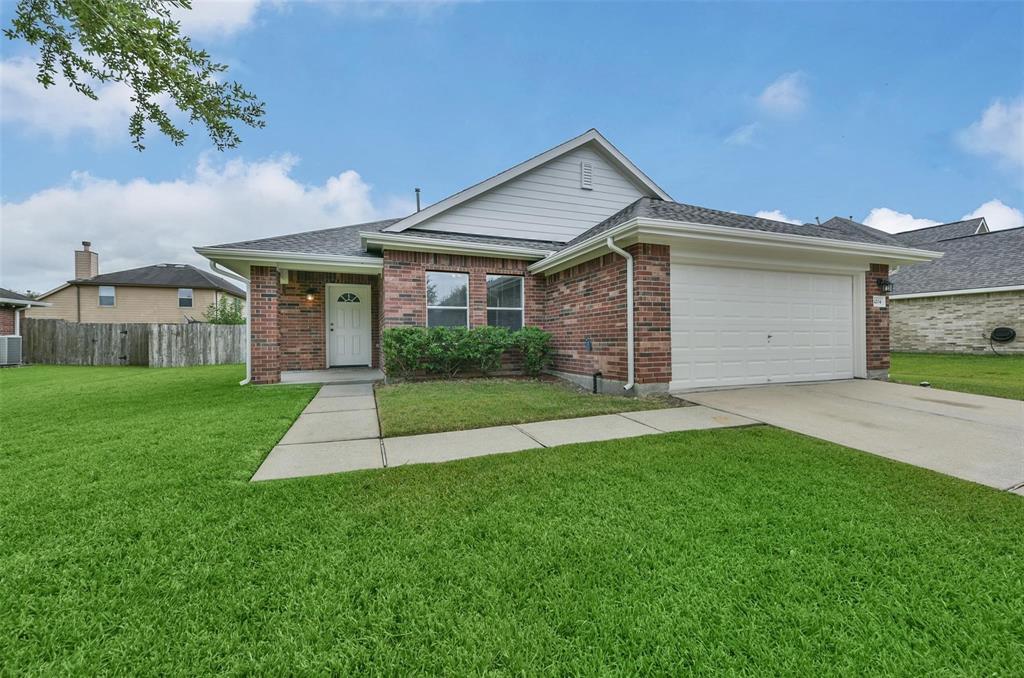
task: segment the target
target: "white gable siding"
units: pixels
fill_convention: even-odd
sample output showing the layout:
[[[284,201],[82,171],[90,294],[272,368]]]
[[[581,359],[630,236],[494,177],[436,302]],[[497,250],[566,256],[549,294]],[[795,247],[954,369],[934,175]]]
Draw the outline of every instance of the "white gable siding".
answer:
[[[552,160],[512,180],[417,225],[408,231],[423,230],[566,242],[644,195],[642,191],[598,152],[586,147],[581,147]],[[593,165],[593,186],[590,190],[581,188],[581,163],[585,161]]]

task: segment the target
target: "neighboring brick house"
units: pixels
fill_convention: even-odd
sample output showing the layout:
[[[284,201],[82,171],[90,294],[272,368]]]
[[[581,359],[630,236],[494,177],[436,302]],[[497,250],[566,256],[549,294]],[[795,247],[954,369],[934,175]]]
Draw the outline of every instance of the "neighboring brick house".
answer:
[[[892,275],[892,347],[895,351],[980,353],[996,351],[1000,353],[1024,353],[1024,227],[990,232],[984,219],[974,219],[896,234],[895,238],[913,246],[943,252],[942,259],[899,267]],[[993,329],[1006,326],[1016,331],[1016,338],[1007,344],[991,341]]]
[[[21,336],[21,322],[26,311],[31,308],[42,308],[49,307],[48,303],[0,287],[0,336]]]
[[[90,242],[84,240],[82,249],[75,251],[75,278],[42,295],[38,299],[48,302],[46,308],[38,308],[26,312],[29,318],[60,319],[70,322],[95,323],[181,323],[193,320],[202,321],[207,308],[225,297],[245,301],[245,292],[222,278],[187,264],[161,264],[103,274],[99,274],[99,259]]]
[[[380,331],[396,326],[539,326],[553,334],[553,373],[589,385],[597,372],[604,390],[637,393],[737,385],[887,376],[889,319],[883,290],[889,266],[929,260],[939,255],[907,247],[883,232],[837,217],[821,225],[784,223],[677,203],[594,129],[496,175],[407,217],[198,248],[218,270],[227,269],[251,281],[251,382],[276,383],[283,372],[341,366],[380,366]]]

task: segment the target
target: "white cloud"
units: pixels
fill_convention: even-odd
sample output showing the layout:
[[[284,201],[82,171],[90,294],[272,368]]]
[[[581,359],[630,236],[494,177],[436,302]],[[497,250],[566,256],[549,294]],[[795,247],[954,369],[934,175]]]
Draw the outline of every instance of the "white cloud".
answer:
[[[330,227],[411,213],[413,207],[409,199],[379,198],[357,172],[348,170],[315,185],[303,184],[291,175],[297,159],[289,156],[250,162],[241,161],[213,162],[203,155],[190,176],[170,181],[152,181],[142,178],[121,182],[76,172],[66,184],[42,190],[19,202],[3,202],[0,209],[3,224],[2,271],[5,288],[47,290],[72,277],[72,252],[82,240],[91,240],[100,255],[101,273],[164,262],[189,263],[204,267],[208,263],[192,251],[192,247]]]
[[[1024,97],[1005,103],[1001,100],[996,100],[984,111],[980,119],[958,133],[957,138],[961,146],[970,152],[980,155],[996,157],[1015,165],[1024,166]]]
[[[756,212],[755,217],[794,224],[798,224],[805,223],[800,220],[789,217],[780,210],[764,210]]]
[[[908,213],[902,213],[886,207],[872,209],[868,215],[862,222],[866,225],[890,233],[895,233],[937,225],[944,222],[935,221],[925,218],[918,218]]]
[[[1024,226],[1024,213],[1020,210],[1007,205],[996,198],[983,204],[973,211],[963,216],[964,220],[984,217],[990,230],[996,230]]]
[[[742,126],[733,131],[725,140],[725,144],[737,146],[745,146],[753,143],[755,135],[759,127],[759,123],[755,122]]]
[[[758,104],[765,112],[782,117],[790,117],[795,116],[802,112],[806,107],[809,97],[805,76],[800,72],[791,72],[783,75],[767,86],[758,98]]]
[[[60,77],[52,87],[44,89],[36,80],[38,68],[32,59],[18,57],[0,61],[0,122],[20,124],[30,132],[62,140],[75,133],[88,132],[101,141],[127,138],[127,120],[134,110],[129,87],[118,83],[100,84],[94,87],[99,100],[92,100],[74,90]]]
[[[252,24],[261,4],[267,4],[265,0],[193,0],[191,10],[177,8],[172,11],[172,16],[180,21],[182,33],[191,37],[206,39],[231,36],[248,27]]]

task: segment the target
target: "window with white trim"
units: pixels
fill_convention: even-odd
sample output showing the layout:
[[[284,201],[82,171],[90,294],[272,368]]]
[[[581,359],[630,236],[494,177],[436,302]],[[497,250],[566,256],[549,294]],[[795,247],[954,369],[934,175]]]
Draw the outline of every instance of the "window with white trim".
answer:
[[[179,288],[177,295],[179,308],[193,308],[193,290],[190,288]]]
[[[469,282],[467,273],[433,272],[426,272],[426,283],[427,327],[468,327],[468,292]]]
[[[521,329],[523,325],[524,305],[523,284],[525,279],[521,276],[499,275],[487,275],[487,325],[504,327],[513,331]]]
[[[116,300],[115,286],[99,286],[98,290],[99,300],[99,306],[104,307],[111,307],[115,306]]]

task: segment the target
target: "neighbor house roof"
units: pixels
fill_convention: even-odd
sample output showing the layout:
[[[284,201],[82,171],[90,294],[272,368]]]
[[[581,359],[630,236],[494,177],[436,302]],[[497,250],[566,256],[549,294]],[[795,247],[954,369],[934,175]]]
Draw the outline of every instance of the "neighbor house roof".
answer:
[[[945,253],[941,259],[899,267],[889,276],[894,285],[893,295],[912,295],[959,290],[975,290],[1024,286],[1024,227],[1020,227],[928,243],[926,248]]]
[[[167,263],[98,275],[91,278],[71,280],[69,284],[94,286],[109,285],[206,289],[217,289],[239,297],[244,297],[246,292],[211,273],[208,273],[192,265]]]
[[[972,219],[954,222],[893,234],[894,237],[906,246],[913,247],[930,243],[988,232],[988,227],[984,218]]]
[[[835,217],[821,225],[811,224],[795,224],[711,209],[697,206],[645,197],[641,198],[572,240],[565,246],[570,246],[590,239],[634,218],[654,219],[786,234],[808,236],[863,243],[905,247],[906,245],[883,232],[847,219]]]
[[[39,301],[30,297],[20,294],[4,288],[0,288],[0,304],[19,306],[50,306],[51,304]]]

